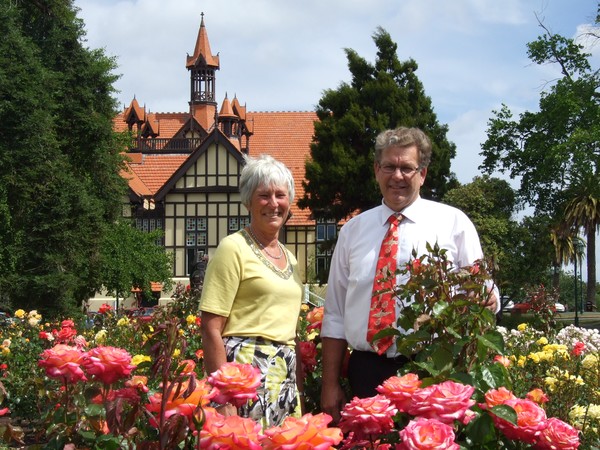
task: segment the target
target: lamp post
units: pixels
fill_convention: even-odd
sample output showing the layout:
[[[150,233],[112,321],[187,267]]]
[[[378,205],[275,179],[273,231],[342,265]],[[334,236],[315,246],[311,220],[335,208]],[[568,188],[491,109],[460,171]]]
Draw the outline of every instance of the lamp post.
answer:
[[[578,327],[579,325],[579,317],[578,315],[579,305],[577,289],[578,282],[577,279],[577,258],[575,258],[574,261],[574,300],[575,312],[574,325]]]

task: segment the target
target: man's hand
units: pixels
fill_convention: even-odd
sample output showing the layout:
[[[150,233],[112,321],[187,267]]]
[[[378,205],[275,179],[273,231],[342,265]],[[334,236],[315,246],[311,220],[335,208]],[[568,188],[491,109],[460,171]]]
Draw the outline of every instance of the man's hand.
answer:
[[[337,424],[341,418],[341,414],[340,413],[346,403],[344,392],[339,383],[336,383],[332,386],[323,386],[321,396],[321,407],[322,411],[330,415],[333,419],[333,424]]]

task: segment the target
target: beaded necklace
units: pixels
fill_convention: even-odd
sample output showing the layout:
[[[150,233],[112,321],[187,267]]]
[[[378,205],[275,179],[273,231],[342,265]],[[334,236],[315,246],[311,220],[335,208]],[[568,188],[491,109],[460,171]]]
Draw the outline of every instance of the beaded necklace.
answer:
[[[250,225],[248,228],[249,232],[252,237],[263,251],[270,257],[277,260],[281,259],[283,256],[283,250],[278,240],[279,255],[278,256],[272,255],[257,237],[254,233],[252,228]]]

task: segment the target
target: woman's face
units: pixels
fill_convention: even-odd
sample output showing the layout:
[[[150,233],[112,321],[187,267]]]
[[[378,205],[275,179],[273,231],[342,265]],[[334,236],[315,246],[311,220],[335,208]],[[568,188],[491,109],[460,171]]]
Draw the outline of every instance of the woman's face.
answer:
[[[288,190],[286,186],[278,186],[273,185],[269,186],[259,186],[251,196],[250,209],[251,218],[253,226],[264,228],[275,228],[278,230],[283,226],[288,216],[290,208],[290,204]]]

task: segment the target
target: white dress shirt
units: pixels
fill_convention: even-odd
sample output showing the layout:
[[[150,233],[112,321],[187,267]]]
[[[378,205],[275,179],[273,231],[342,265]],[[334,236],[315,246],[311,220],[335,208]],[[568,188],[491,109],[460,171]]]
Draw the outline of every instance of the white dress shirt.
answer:
[[[332,258],[326,296],[324,316],[321,333],[323,337],[345,339],[351,348],[364,351],[374,351],[366,339],[374,276],[380,247],[389,226],[387,220],[394,211],[382,203],[382,205],[366,211],[351,219],[341,228]],[[404,218],[399,225],[398,267],[403,267],[410,259],[414,248],[418,257],[427,254],[426,243],[433,245],[437,242],[440,247],[447,250],[447,256],[456,268],[469,265],[483,257],[480,241],[474,225],[464,213],[456,208],[443,204],[419,198],[401,212]],[[387,352],[387,356],[394,356],[396,352],[394,344]],[[397,283],[404,283],[409,275],[404,275],[404,280],[398,276]]]

